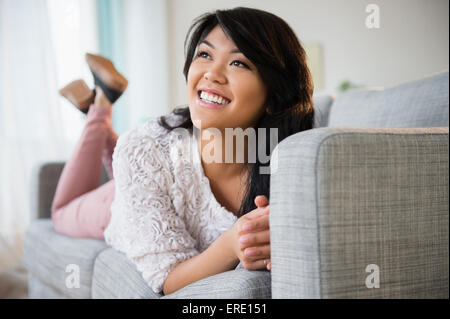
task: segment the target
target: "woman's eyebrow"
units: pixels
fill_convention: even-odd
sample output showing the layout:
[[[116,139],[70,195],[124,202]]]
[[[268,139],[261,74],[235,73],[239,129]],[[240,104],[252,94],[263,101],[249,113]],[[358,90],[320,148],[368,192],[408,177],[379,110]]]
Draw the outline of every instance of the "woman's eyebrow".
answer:
[[[206,40],[202,40],[200,43],[200,44],[203,43],[207,45],[213,49],[215,49],[214,45],[213,45],[209,42]],[[241,53],[241,51],[237,48],[233,49],[229,52],[232,53]]]

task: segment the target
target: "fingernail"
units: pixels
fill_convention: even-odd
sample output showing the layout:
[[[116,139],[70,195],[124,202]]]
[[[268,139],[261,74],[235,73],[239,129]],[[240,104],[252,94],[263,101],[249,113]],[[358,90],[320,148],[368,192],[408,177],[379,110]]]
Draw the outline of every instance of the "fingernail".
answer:
[[[249,250],[245,250],[245,254],[246,256],[250,256],[255,255],[256,251],[252,249],[247,249]]]
[[[247,231],[251,229],[251,224],[249,223],[243,225],[243,230]]]
[[[249,236],[243,236],[240,238],[240,242],[243,243],[247,242],[249,238]]]

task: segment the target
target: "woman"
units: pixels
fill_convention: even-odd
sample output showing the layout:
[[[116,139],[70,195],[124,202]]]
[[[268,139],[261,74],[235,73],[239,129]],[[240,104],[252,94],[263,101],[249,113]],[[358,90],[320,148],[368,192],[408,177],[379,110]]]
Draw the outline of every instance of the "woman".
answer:
[[[70,236],[103,238],[113,247],[123,252],[134,262],[153,291],[169,294],[191,283],[206,277],[233,269],[241,262],[247,270],[270,269],[269,200],[270,175],[260,173],[261,162],[213,162],[205,160],[206,149],[213,142],[214,153],[227,142],[215,138],[212,142],[196,137],[193,131],[199,129],[203,132],[214,131],[224,132],[226,128],[277,128],[279,141],[294,133],[313,128],[312,80],[306,64],[306,55],[293,31],[282,19],[264,11],[242,7],[229,10],[220,10],[205,14],[196,19],[188,32],[185,43],[187,49],[184,69],[189,105],[157,120],[152,120],[121,135],[117,142],[110,123],[112,103],[126,86],[111,65],[100,59],[89,64],[96,78],[96,93],[94,102],[89,109],[86,127],[74,155],[67,163],[60,180],[53,204],[52,216],[56,230]],[[113,166],[114,179],[96,189],[100,176],[102,155],[107,166],[113,149]],[[190,141],[180,139],[177,133],[181,127],[188,130]],[[187,161],[183,155],[192,151],[195,161]],[[111,89],[117,94],[104,94]]]

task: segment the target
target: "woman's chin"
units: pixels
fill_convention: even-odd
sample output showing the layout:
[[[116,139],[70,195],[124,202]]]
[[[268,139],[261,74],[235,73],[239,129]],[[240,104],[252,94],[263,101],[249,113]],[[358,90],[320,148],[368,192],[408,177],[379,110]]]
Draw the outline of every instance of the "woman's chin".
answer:
[[[193,123],[194,126],[199,129],[203,129],[212,127],[216,127],[217,123],[218,122],[213,119],[212,119],[210,113],[209,116],[201,113],[202,109],[198,110],[199,106],[196,106],[194,109],[190,107],[191,119]]]

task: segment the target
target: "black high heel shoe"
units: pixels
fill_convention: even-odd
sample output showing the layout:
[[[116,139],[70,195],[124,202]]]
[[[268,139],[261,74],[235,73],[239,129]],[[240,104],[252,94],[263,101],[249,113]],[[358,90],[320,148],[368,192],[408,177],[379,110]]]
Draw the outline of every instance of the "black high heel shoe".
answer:
[[[128,80],[116,70],[113,63],[108,59],[104,57],[97,55],[86,53],[85,59],[93,75],[94,79],[95,85],[100,87],[112,105],[120,96],[121,96],[126,89],[128,85]]]

